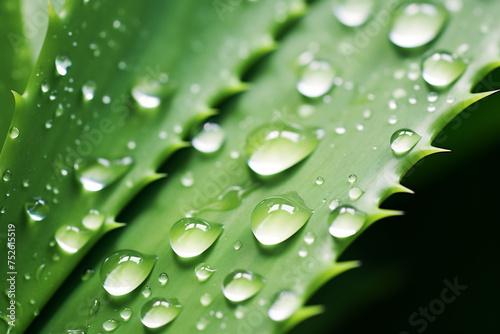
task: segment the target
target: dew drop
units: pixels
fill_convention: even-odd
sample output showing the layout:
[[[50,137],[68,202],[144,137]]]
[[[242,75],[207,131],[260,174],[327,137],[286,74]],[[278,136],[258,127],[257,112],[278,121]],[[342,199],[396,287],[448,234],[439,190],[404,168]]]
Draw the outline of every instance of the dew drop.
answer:
[[[329,62],[318,60],[312,60],[309,64],[305,65],[301,73],[300,78],[297,84],[297,90],[303,95],[310,98],[314,98],[322,96],[328,92],[332,87],[336,72]]]
[[[225,133],[219,125],[215,123],[207,122],[203,126],[200,132],[193,138],[192,143],[193,147],[199,151],[205,153],[210,153],[218,151],[222,145],[224,141],[225,137]]]
[[[209,293],[205,293],[200,297],[200,301],[201,305],[206,307],[206,306],[210,305],[213,299],[212,295]]]
[[[200,255],[212,245],[223,231],[223,225],[216,223],[210,223],[199,218],[192,217],[180,219],[173,225],[170,231],[170,243],[175,253],[181,257],[188,258]]]
[[[315,239],[315,236],[313,232],[311,231],[309,231],[309,233],[308,231],[304,237],[304,240],[306,244],[310,245],[314,243]]]
[[[237,270],[230,272],[226,277],[223,282],[222,289],[224,296],[229,300],[234,302],[238,302],[246,300],[250,298],[259,292],[265,284],[264,280],[261,276],[250,271],[244,270]]]
[[[46,218],[50,210],[49,207],[44,199],[40,197],[34,197],[33,199],[25,204],[25,209],[30,218],[34,221],[41,221]]]
[[[127,157],[117,160],[108,160],[103,158],[99,158],[79,164],[75,174],[78,179],[84,188],[89,191],[98,191],[112,183],[125,174],[132,164],[132,158]]]
[[[316,184],[318,185],[322,185],[324,182],[324,178],[320,176],[318,176],[315,181]]]
[[[446,52],[436,52],[424,59],[422,66],[422,77],[428,84],[436,88],[441,89],[446,88],[458,79],[464,72],[467,66],[461,59],[456,56]]]
[[[93,99],[95,94],[96,84],[94,81],[90,80],[89,79],[82,87],[82,92],[84,100],[89,101]]]
[[[89,315],[92,316],[96,314],[99,311],[100,307],[100,303],[98,299],[95,299],[92,304],[89,310]]]
[[[299,230],[308,220],[312,214],[312,210],[306,207],[303,201],[297,193],[290,193],[285,196],[273,196],[265,199],[258,204],[253,211],[251,217],[251,227],[254,234],[258,241],[265,245],[274,245],[282,242],[289,238]]]
[[[176,318],[182,309],[182,305],[176,299],[154,298],[145,303],[142,307],[140,313],[140,318],[143,325],[149,328],[158,328],[163,326],[169,323]]]
[[[241,248],[243,244],[241,240],[237,240],[233,245],[233,247],[235,250],[239,250]]]
[[[404,7],[395,17],[389,36],[392,43],[404,49],[411,49],[421,47],[433,41],[439,34],[442,30],[448,18],[448,14],[446,10],[440,6],[428,3],[413,3]]]
[[[42,92],[45,93],[49,92],[50,86],[47,80],[44,79],[42,82],[40,87]]]
[[[105,321],[103,324],[103,328],[106,332],[110,332],[115,330],[120,324],[118,321],[110,319],[110,320]]]
[[[268,311],[268,315],[270,319],[277,322],[282,321],[287,319],[297,311],[301,307],[301,302],[299,298],[295,293],[291,291],[285,290],[277,294],[272,302],[272,305]]]
[[[349,196],[351,200],[356,200],[360,198],[363,195],[364,191],[357,187],[354,187],[349,190]]]
[[[211,277],[216,270],[211,268],[208,264],[204,263],[199,263],[195,268],[195,273],[197,277],[198,281],[203,282],[201,281],[206,281],[207,279]]]
[[[84,273],[82,274],[81,279],[82,281],[86,281],[90,279],[94,274],[95,273],[93,269],[86,269]]]
[[[336,18],[344,25],[352,27],[356,27],[364,24],[368,19],[373,9],[374,5],[374,0],[342,0],[335,2],[333,7],[333,11]]]
[[[294,126],[282,125],[266,125],[258,128],[252,132],[248,138],[245,149],[248,159],[248,166],[256,173],[264,176],[273,175],[283,171],[291,167],[307,157],[314,151],[319,141],[313,131],[308,131]]]
[[[202,331],[206,329],[209,324],[209,320],[207,318],[203,317],[201,317],[196,324],[196,326],[197,330]]]
[[[186,187],[191,187],[194,183],[194,176],[192,172],[190,171],[186,171],[181,177],[181,184]]]
[[[389,115],[388,122],[389,124],[393,125],[397,123],[397,116],[395,115],[391,115],[390,117]]]
[[[339,238],[344,238],[349,237],[357,233],[363,226],[366,220],[366,215],[363,213],[350,206],[344,205],[336,208],[330,215],[329,219],[330,223],[329,232],[332,236]]]
[[[146,298],[147,298],[151,295],[152,289],[148,286],[146,286],[142,289],[141,294]]]
[[[427,100],[430,102],[436,102],[438,99],[439,98],[439,94],[436,92],[432,91],[427,94]]]
[[[132,310],[130,308],[126,307],[125,307],[120,310],[120,316],[124,321],[128,321],[130,318],[132,314]]]
[[[160,284],[160,285],[164,286],[168,281],[169,277],[168,277],[167,273],[164,272],[159,275],[158,280]]]
[[[9,132],[9,135],[11,139],[16,139],[19,135],[19,131],[17,127],[12,127]]]
[[[348,181],[348,182],[352,184],[356,182],[357,180],[357,176],[355,174],[351,174],[350,176],[349,174]]]
[[[135,101],[142,107],[148,109],[157,108],[160,104],[161,100],[160,97],[154,95],[145,91],[144,88],[139,86],[132,89],[132,95]]]
[[[413,131],[408,129],[400,129],[391,136],[390,143],[392,151],[397,155],[402,155],[407,153],[419,142],[422,137]]]
[[[105,290],[112,295],[118,296],[127,294],[137,288],[149,275],[156,261],[155,257],[151,256],[145,256],[138,252],[130,250],[122,250],[111,254],[103,263],[100,272],[100,278]]]
[[[305,247],[301,247],[298,252],[298,255],[303,258],[305,258],[308,254],[308,252],[306,248]]]
[[[64,76],[66,75],[69,68],[72,64],[71,60],[65,55],[58,55],[57,57],[56,55],[55,62],[56,70],[59,75]]]
[[[82,220],[82,222],[83,226],[90,230],[96,230],[100,228],[104,222],[105,216],[97,211],[98,210],[90,210],[89,214],[86,215]]]
[[[12,175],[11,171],[10,170],[6,170],[3,175],[2,177],[4,181],[9,181],[11,179]]]
[[[58,244],[62,249],[68,253],[75,253],[81,249],[89,240],[92,234],[87,231],[80,230],[79,228],[72,226],[62,226],[55,232],[55,239]]]

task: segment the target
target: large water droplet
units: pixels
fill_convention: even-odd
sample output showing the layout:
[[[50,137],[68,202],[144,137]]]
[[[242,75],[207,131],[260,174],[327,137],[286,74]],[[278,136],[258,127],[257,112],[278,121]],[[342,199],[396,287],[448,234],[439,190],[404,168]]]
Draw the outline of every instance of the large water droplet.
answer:
[[[145,256],[138,252],[130,250],[121,250],[110,255],[102,264],[100,272],[100,278],[105,290],[112,295],[118,296],[127,294],[137,288],[149,275],[156,261],[155,257],[151,256]]]
[[[127,157],[117,160],[108,160],[103,158],[99,158],[95,160],[86,162],[79,164],[75,174],[84,188],[89,191],[98,191],[112,183],[122,176],[130,167],[132,163],[132,158]]]
[[[223,225],[215,223],[210,223],[199,218],[191,217],[181,219],[172,226],[170,233],[170,243],[175,253],[184,258],[189,258],[199,255],[209,248],[216,240],[223,231]]]
[[[343,24],[347,26],[356,27],[361,25],[365,23],[368,19],[373,9],[374,5],[374,0],[341,0],[334,3],[333,7],[333,11],[337,19]]]
[[[295,293],[291,291],[285,290],[276,295],[268,312],[269,317],[274,321],[282,321],[287,319],[298,310],[301,305],[301,301]]]
[[[143,87],[137,87],[132,90],[132,95],[135,100],[141,107],[149,109],[153,108],[157,108],[160,104],[161,100],[158,96],[152,94],[145,91]]]
[[[199,281],[205,281],[213,275],[213,274],[216,270],[211,268],[208,264],[204,263],[201,263],[197,265],[195,269],[195,273]]]
[[[9,181],[11,178],[12,174],[10,170],[6,170],[3,175],[2,178],[5,181]]]
[[[140,313],[140,317],[141,321],[146,327],[151,328],[158,328],[163,326],[174,320],[182,309],[182,305],[175,299],[153,298],[145,303],[142,307]]]
[[[253,233],[259,242],[265,245],[274,245],[280,243],[289,238],[294,234],[305,224],[312,214],[312,210],[306,207],[303,201],[295,192],[286,196],[273,196],[266,199],[259,203],[253,211],[251,218],[251,225]]]
[[[223,143],[225,138],[225,134],[221,127],[217,124],[208,122],[203,125],[202,130],[193,138],[192,143],[193,147],[199,151],[205,153],[210,153],[215,152],[219,150]]]
[[[55,59],[56,70],[59,75],[64,76],[66,75],[69,68],[72,64],[71,60],[65,55],[57,55]]]
[[[282,124],[280,125],[265,125],[254,130],[248,138],[246,145],[246,153],[248,157],[248,166],[255,172],[264,176],[277,174],[291,167],[307,157],[314,151],[319,141],[314,132],[296,127]]]
[[[327,93],[331,89],[336,73],[336,71],[328,61],[317,60],[313,60],[302,69],[300,78],[297,84],[297,90],[303,95],[310,98],[314,98],[319,97]]]
[[[223,293],[227,299],[234,302],[238,302],[246,300],[250,298],[259,292],[265,284],[264,280],[261,276],[250,271],[244,270],[235,270],[226,276],[223,283],[222,289]]]
[[[397,155],[402,155],[407,153],[419,142],[422,137],[413,131],[408,129],[400,129],[391,136],[390,143],[392,151]]]
[[[81,249],[89,240],[91,236],[91,233],[72,226],[62,226],[55,232],[55,239],[60,247],[65,251],[69,253],[75,253]]]
[[[12,127],[9,132],[9,135],[11,139],[16,139],[19,135],[19,131],[17,127]]]
[[[357,233],[363,226],[366,220],[366,215],[363,213],[350,206],[344,205],[336,208],[330,215],[329,221],[331,222],[330,224],[329,231],[332,236],[339,238],[345,238],[353,235]]]
[[[88,214],[82,219],[82,223],[87,229],[91,230],[95,230],[99,229],[104,221],[105,217],[104,215],[100,213],[96,210],[90,210],[89,214]]]
[[[42,221],[48,214],[50,209],[49,208],[44,199],[40,197],[34,197],[32,201],[26,203],[25,205],[25,209],[30,218],[35,221]]]
[[[448,17],[447,11],[440,6],[428,3],[413,3],[404,7],[395,17],[389,36],[392,43],[402,48],[409,49],[420,47],[432,42],[436,38],[443,28]]]
[[[447,52],[436,52],[424,59],[422,66],[422,77],[427,83],[436,88],[445,88],[457,80],[464,72],[467,66],[461,59]]]

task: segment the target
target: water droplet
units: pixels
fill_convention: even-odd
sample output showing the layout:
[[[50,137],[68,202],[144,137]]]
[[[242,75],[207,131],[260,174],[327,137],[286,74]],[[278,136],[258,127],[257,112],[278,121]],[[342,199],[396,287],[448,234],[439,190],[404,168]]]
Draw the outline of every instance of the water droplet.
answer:
[[[419,142],[422,137],[413,131],[408,129],[401,129],[393,133],[390,140],[391,146],[392,151],[397,155],[402,155],[407,153]]]
[[[149,286],[146,286],[142,289],[141,294],[146,298],[148,298],[151,294],[152,290],[151,289]]]
[[[360,198],[363,195],[364,191],[357,187],[354,187],[349,190],[349,196],[351,200],[356,200]]]
[[[94,275],[95,271],[92,269],[86,269],[84,273],[82,274],[81,279],[82,281],[86,281],[88,280]]]
[[[75,174],[78,179],[84,188],[89,191],[98,191],[112,183],[125,174],[125,173],[130,167],[132,163],[132,158],[127,157],[117,160],[108,160],[103,158],[99,158],[95,160],[86,162],[79,164]]]
[[[327,93],[331,88],[337,71],[332,67],[330,63],[326,61],[316,60],[312,60],[309,64],[305,65],[302,70],[300,78],[297,84],[297,90],[303,95],[310,98],[314,98],[319,97]]]
[[[329,221],[331,222],[330,224],[329,231],[332,236],[339,238],[345,238],[351,236],[355,234],[362,228],[364,224],[366,219],[366,215],[352,207],[344,205],[336,208],[330,215]]]
[[[227,188],[219,195],[215,201],[208,204],[204,206],[201,210],[207,210],[224,211],[233,209],[239,206],[241,203],[242,198],[244,194],[252,189],[251,185],[245,188],[238,186],[232,186]]]
[[[24,277],[26,280],[30,280],[31,279],[31,275],[29,273],[25,273]]]
[[[105,321],[103,324],[103,329],[108,332],[114,331],[120,324],[118,321],[110,319],[110,320]]]
[[[205,281],[213,275],[213,274],[216,270],[211,268],[210,266],[205,263],[201,263],[197,265],[195,269],[195,273],[197,277],[200,282]]]
[[[146,327],[151,328],[158,328],[163,326],[174,320],[182,309],[182,305],[175,299],[153,298],[145,303],[142,307],[140,313],[140,317],[141,321]]]
[[[315,107],[311,105],[307,104],[303,104],[305,105],[301,105],[298,109],[298,113],[302,118],[306,118],[312,115],[315,111]]]
[[[135,87],[132,91],[132,95],[135,100],[141,107],[149,109],[156,108],[160,105],[161,100],[160,97],[154,95],[145,91],[144,87]]]
[[[44,79],[41,84],[40,88],[43,93],[47,93],[49,91],[50,87],[48,81]]]
[[[349,175],[348,180],[349,184],[350,182],[351,184],[356,182],[357,180],[357,176],[355,174],[350,174],[352,175]]]
[[[274,245],[280,243],[289,238],[299,230],[308,220],[313,211],[306,207],[302,199],[295,193],[290,193],[285,196],[273,196],[265,199],[259,203],[253,211],[251,217],[251,227],[254,234],[258,241],[265,245]]]
[[[210,223],[199,218],[192,217],[180,219],[173,225],[170,231],[170,243],[175,253],[181,257],[188,258],[200,255],[212,245],[223,231],[223,225],[215,223]]]
[[[457,80],[464,72],[467,66],[461,59],[447,52],[437,52],[425,58],[422,65],[422,77],[428,84],[436,88],[445,88]]]
[[[93,99],[95,94],[96,84],[94,81],[90,80],[89,80],[82,86],[82,90],[83,98],[87,101],[89,101]]]
[[[55,232],[55,239],[61,248],[68,253],[75,253],[81,249],[89,240],[92,235],[87,231],[80,230],[79,228],[71,226],[62,226]]]
[[[100,228],[104,222],[105,216],[97,211],[98,210],[90,210],[89,214],[88,214],[82,219],[82,223],[87,229],[92,230],[96,230]]]
[[[346,26],[355,27],[359,26],[365,23],[368,19],[373,9],[374,5],[374,0],[342,0],[334,3],[333,10],[334,14],[339,21]]]
[[[194,183],[194,176],[192,172],[190,171],[186,171],[181,177],[181,184],[186,187],[191,187]]]
[[[0,213],[2,213],[2,214],[6,212],[6,206],[5,205],[0,208]]]
[[[395,17],[389,36],[392,43],[402,48],[409,49],[417,48],[425,45],[433,41],[439,34],[443,28],[448,18],[448,14],[446,10],[440,6],[427,3],[413,3],[404,7]]]
[[[64,76],[66,75],[69,68],[72,64],[71,60],[65,55],[57,55],[55,59],[56,70],[59,75]]]
[[[304,237],[304,240],[306,244],[310,245],[314,243],[315,239],[315,236],[313,232],[311,231],[309,231],[309,233],[308,231]]]
[[[138,252],[130,250],[121,250],[110,255],[102,264],[100,272],[100,278],[105,290],[112,295],[118,296],[127,294],[137,288],[147,277],[150,273],[156,261],[156,259],[152,256],[145,256]]]
[[[203,317],[201,317],[196,324],[196,326],[197,330],[201,331],[206,329],[209,324],[209,320],[207,318]]]
[[[3,177],[2,177],[4,181],[9,181],[11,178],[12,174],[10,170],[6,170],[3,175]]]
[[[223,282],[222,289],[224,296],[229,300],[234,302],[238,302],[246,300],[250,298],[259,292],[265,284],[264,280],[261,276],[250,271],[244,270],[235,270],[226,276]]]
[[[19,131],[17,127],[12,127],[9,132],[9,135],[11,139],[16,139],[19,135]]]
[[[303,258],[305,258],[308,254],[308,252],[306,248],[305,247],[301,247],[298,252],[298,255]]]
[[[89,315],[92,316],[96,314],[99,311],[100,307],[100,303],[98,299],[95,299],[92,304],[89,310]]]
[[[25,205],[25,209],[30,218],[35,221],[42,221],[48,214],[50,209],[49,208],[44,199],[40,197],[34,197],[32,201],[26,203]]]
[[[322,185],[324,182],[324,178],[320,176],[316,178],[315,183],[318,185]]]
[[[440,95],[436,92],[432,91],[433,92],[429,92],[427,96],[427,100],[430,102],[436,102],[438,100],[439,96]]]
[[[128,321],[130,318],[132,314],[132,310],[130,308],[124,307],[126,308],[122,308],[120,312],[120,316],[124,321]]]
[[[212,295],[209,293],[204,293],[200,298],[200,302],[202,306],[206,306],[210,305],[213,299]]]
[[[243,244],[241,240],[237,240],[233,245],[233,247],[235,250],[239,250],[242,246],[242,244]]]
[[[223,143],[225,138],[225,133],[219,125],[215,123],[207,122],[203,126],[200,132],[193,138],[192,143],[193,147],[199,151],[205,153],[210,153],[218,151]]]
[[[277,294],[272,302],[272,305],[268,311],[268,314],[271,320],[279,322],[287,319],[297,311],[301,307],[301,302],[299,298],[295,293],[291,291],[285,290]]]
[[[168,277],[167,273],[164,272],[160,274],[158,278],[159,283],[163,286],[167,283],[169,278]]]
[[[390,117],[389,115],[388,122],[389,124],[393,125],[397,123],[397,116],[395,115],[391,115]]]
[[[248,157],[248,166],[255,172],[261,175],[273,175],[283,171],[291,167],[307,157],[314,151],[319,141],[313,131],[309,131],[296,127],[281,124],[272,126],[268,125],[263,126],[254,130],[248,138],[246,145],[246,153]]]

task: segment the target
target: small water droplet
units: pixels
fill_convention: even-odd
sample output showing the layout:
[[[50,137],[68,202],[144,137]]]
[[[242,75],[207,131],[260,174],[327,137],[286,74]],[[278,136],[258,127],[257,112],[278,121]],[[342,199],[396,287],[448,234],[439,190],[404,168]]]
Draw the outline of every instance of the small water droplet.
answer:
[[[19,131],[17,127],[12,127],[9,132],[9,135],[11,139],[16,139],[19,135]]]
[[[290,193],[284,196],[274,196],[267,198],[259,203],[253,211],[251,217],[251,227],[254,234],[258,241],[265,245],[274,245],[282,242],[294,235],[308,220],[312,214],[312,210],[308,209],[297,193]]]
[[[55,239],[58,244],[62,249],[68,253],[75,253],[81,249],[89,240],[92,235],[88,231],[80,230],[79,228],[72,226],[62,226],[55,232]]]
[[[356,27],[364,24],[368,19],[373,9],[374,5],[374,0],[342,0],[334,3],[333,7],[333,11],[336,18],[344,25],[352,27]]]
[[[351,200],[356,200],[360,198],[363,195],[364,191],[357,187],[354,187],[349,190],[349,196]]]
[[[309,233],[308,231],[304,237],[304,240],[306,244],[310,245],[314,243],[315,239],[315,236],[313,232],[311,231],[309,231]]]
[[[328,92],[331,88],[336,74],[336,71],[329,62],[320,60],[313,60],[303,67],[297,87],[297,90],[303,95],[310,98],[314,98],[322,96]]]
[[[312,115],[315,111],[315,107],[311,105],[307,104],[305,104],[300,106],[299,105],[298,112],[299,116],[303,118],[307,118]]]
[[[29,273],[25,273],[24,277],[26,280],[30,280],[31,279],[31,275]]]
[[[348,182],[352,184],[356,182],[357,180],[357,176],[355,174],[351,174],[350,176],[349,174],[348,181]]]
[[[173,225],[170,231],[170,243],[175,253],[181,257],[188,258],[200,255],[212,245],[223,231],[223,225],[216,223],[210,223],[199,218],[192,217],[180,219]]]
[[[318,176],[315,181],[316,184],[318,185],[322,185],[324,182],[324,178],[320,176]]]
[[[190,171],[186,171],[181,177],[181,184],[186,187],[191,187],[194,183],[194,176],[192,172]]]
[[[136,102],[142,107],[148,109],[156,108],[160,105],[161,101],[160,97],[148,92],[144,89],[145,88],[140,86],[133,89],[132,90],[132,95]]]
[[[199,263],[195,268],[195,273],[197,277],[200,282],[205,281],[213,275],[213,274],[216,270],[211,268],[208,264],[204,263]]]
[[[397,116],[395,115],[391,115],[390,117],[389,115],[388,122],[389,124],[393,125],[397,123]]]
[[[92,230],[96,230],[100,228],[104,222],[105,216],[97,211],[98,210],[90,210],[89,214],[88,214],[82,219],[82,223],[87,229]]]
[[[400,129],[391,136],[390,143],[392,151],[397,155],[402,155],[407,153],[419,142],[422,137],[413,131],[408,129]]]
[[[130,250],[121,250],[110,255],[102,264],[100,272],[100,278],[105,290],[112,295],[118,296],[127,294],[137,288],[148,276],[152,270],[156,260],[153,256],[145,256],[138,252]]]
[[[247,270],[237,270],[230,272],[226,277],[223,282],[222,289],[224,296],[229,300],[234,302],[238,302],[246,300],[250,298],[256,294],[261,290],[265,283],[264,279],[259,275]]]
[[[110,332],[115,330],[120,324],[121,323],[115,320],[111,319],[106,321],[103,324],[103,328],[106,332]]]
[[[130,318],[132,314],[132,310],[130,308],[126,307],[125,307],[120,310],[120,316],[124,321],[128,321]]]
[[[437,92],[433,91],[431,92],[429,92],[427,96],[427,100],[430,102],[436,102],[438,99],[439,98],[439,94]]]
[[[42,221],[48,214],[50,209],[46,202],[43,198],[39,197],[34,197],[32,201],[26,203],[25,205],[25,209],[30,218],[35,221]]]
[[[208,319],[204,317],[201,317],[196,324],[196,326],[197,330],[202,331],[206,329],[209,324],[210,323]]]
[[[89,310],[89,315],[92,316],[96,314],[99,311],[100,307],[100,301],[97,299],[95,299],[92,304]]]
[[[288,319],[292,315],[300,308],[301,304],[300,298],[292,291],[285,290],[280,292],[273,298],[272,305],[268,311],[268,315],[271,320],[279,322]]]
[[[141,294],[146,298],[147,298],[151,295],[152,289],[148,286],[146,286],[142,289]]]
[[[349,237],[355,234],[362,228],[364,224],[366,219],[366,215],[352,207],[344,205],[338,207],[330,214],[329,221],[330,222],[329,233],[333,236],[339,238],[344,238]]]
[[[446,52],[436,52],[424,59],[422,66],[422,78],[430,85],[438,89],[442,89],[447,87],[458,79],[464,72],[467,66],[461,59],[456,56]]]
[[[43,93],[47,93],[49,91],[50,87],[50,86],[47,80],[45,79],[44,79],[41,84],[40,88],[42,92]]]
[[[83,163],[79,164],[75,174],[78,179],[84,188],[89,191],[98,191],[102,189],[115,181],[126,173],[132,164],[132,158],[127,157],[117,160],[108,160],[103,158],[99,158],[95,160],[90,160]]]
[[[303,129],[298,127],[281,124],[282,125],[265,125],[254,130],[248,138],[245,150],[248,157],[248,166],[255,172],[264,176],[277,174],[293,166],[311,154],[315,149],[319,141],[316,136],[315,132]]]
[[[3,175],[3,177],[2,177],[4,181],[9,181],[11,179],[12,175],[11,171],[10,170],[6,170]]]
[[[241,248],[243,244],[241,240],[237,240],[233,245],[233,247],[235,250],[239,250]]]
[[[192,143],[193,147],[199,151],[205,153],[210,153],[218,151],[222,145],[224,141],[225,137],[225,133],[219,125],[215,123],[207,122],[203,126],[200,132],[193,138]]]
[[[57,55],[55,59],[56,70],[59,75],[64,76],[66,75],[69,68],[72,64],[71,60],[65,55]]]
[[[81,279],[82,281],[86,281],[88,280],[94,275],[95,271],[92,269],[86,269],[84,273],[82,274]]]
[[[159,275],[158,280],[160,284],[160,285],[164,286],[168,281],[169,277],[168,277],[167,273],[164,272]]]
[[[308,254],[308,252],[306,248],[305,247],[301,247],[298,252],[298,255],[303,258],[305,258]]]
[[[211,294],[209,293],[205,293],[200,297],[200,301],[201,305],[206,307],[206,306],[210,305],[213,300],[213,298]]]
[[[142,307],[140,313],[140,318],[143,325],[149,328],[158,328],[163,326],[169,323],[176,318],[182,309],[182,305],[176,299],[154,298],[145,303]]]
[[[95,94],[96,84],[94,81],[90,80],[88,80],[82,87],[82,92],[84,100],[89,101],[93,99]]]
[[[439,34],[443,28],[448,18],[448,13],[443,7],[428,3],[413,3],[407,5],[395,16],[389,36],[392,43],[402,48],[409,49],[414,49],[425,45],[433,41]]]

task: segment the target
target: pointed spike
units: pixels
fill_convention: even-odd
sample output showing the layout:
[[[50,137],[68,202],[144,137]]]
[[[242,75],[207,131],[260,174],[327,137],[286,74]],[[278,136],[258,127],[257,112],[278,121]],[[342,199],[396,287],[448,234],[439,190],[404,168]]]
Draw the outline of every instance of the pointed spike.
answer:
[[[384,219],[382,218],[387,218],[395,216],[399,216],[404,215],[404,212],[399,210],[383,209],[377,209],[374,213],[370,214],[367,220],[367,224],[370,225],[379,220]]]
[[[126,223],[118,222],[115,221],[114,218],[111,217],[107,219],[106,220],[104,224],[104,233],[106,233],[112,230],[126,226]]]
[[[22,103],[22,102],[24,98],[24,97],[16,92],[17,91],[11,90],[12,93],[14,97],[15,101],[15,103],[16,105]]]
[[[323,285],[334,277],[348,270],[359,267],[362,263],[359,261],[346,261],[344,262],[335,262],[328,266],[327,269],[322,272],[307,286],[307,290],[306,295],[310,296],[318,289],[323,286]]]
[[[49,19],[49,25],[52,20],[57,20],[59,23],[61,19],[55,10],[50,0],[48,1]]]
[[[287,332],[298,324],[302,322],[307,319],[320,314],[324,312],[324,307],[321,305],[314,305],[302,307],[297,311],[289,318],[284,322],[284,332]]]
[[[392,187],[393,193],[404,193],[412,194],[416,193],[412,190],[400,184],[396,185],[397,186]]]

